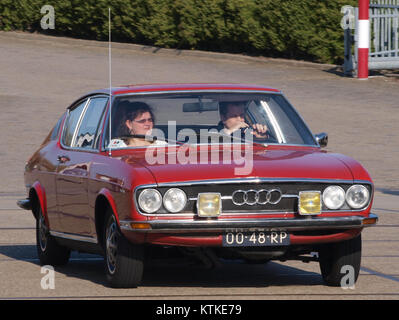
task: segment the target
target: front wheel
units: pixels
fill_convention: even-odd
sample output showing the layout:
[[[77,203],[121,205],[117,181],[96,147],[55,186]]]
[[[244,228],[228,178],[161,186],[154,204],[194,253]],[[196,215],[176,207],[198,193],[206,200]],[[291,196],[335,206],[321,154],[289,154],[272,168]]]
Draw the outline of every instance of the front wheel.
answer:
[[[41,209],[39,209],[38,216],[36,220],[36,238],[37,242],[36,246],[39,259],[41,265],[59,266],[67,264],[70,256],[70,250],[58,244],[54,238],[50,234],[48,226],[46,224],[44,216]]]
[[[354,284],[357,280],[359,274],[361,261],[361,235],[349,240],[341,242],[323,245],[323,246],[319,253],[319,260],[321,272],[323,279],[327,285],[336,287],[349,284],[347,283]]]
[[[107,279],[112,288],[128,288],[137,287],[141,281],[143,273],[143,259],[144,255],[142,245],[132,244],[126,239],[120,231],[115,217],[112,212],[108,212],[106,220],[105,229],[103,233],[104,237],[103,241],[105,258],[105,264]]]

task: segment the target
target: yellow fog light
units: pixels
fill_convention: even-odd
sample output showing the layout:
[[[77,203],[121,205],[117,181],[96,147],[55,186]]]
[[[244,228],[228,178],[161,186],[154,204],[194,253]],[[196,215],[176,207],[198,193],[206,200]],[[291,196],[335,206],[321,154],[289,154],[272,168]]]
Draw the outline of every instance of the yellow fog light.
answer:
[[[299,214],[304,215],[316,215],[321,213],[321,192],[319,191],[302,191],[304,192],[299,192]]]
[[[197,210],[198,216],[203,217],[215,217],[220,215],[222,206],[221,199],[221,194],[219,193],[200,193],[198,194],[197,205]]]

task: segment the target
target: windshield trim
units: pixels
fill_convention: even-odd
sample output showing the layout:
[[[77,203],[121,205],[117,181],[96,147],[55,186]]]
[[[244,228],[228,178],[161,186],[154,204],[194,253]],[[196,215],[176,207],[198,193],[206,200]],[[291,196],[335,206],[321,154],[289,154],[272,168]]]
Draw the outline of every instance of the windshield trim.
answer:
[[[222,92],[229,93],[246,93],[269,94],[282,95],[282,92],[272,92],[264,90],[221,90],[223,89],[217,90],[219,89],[204,90],[200,89],[202,90],[180,90],[160,91],[138,92],[134,92],[117,94],[113,96],[117,99],[123,97],[129,96],[144,95],[167,95],[171,94],[192,93],[224,93]]]
[[[308,131],[312,137],[316,147],[317,147],[321,148],[315,137],[315,136],[306,122],[299,112],[296,109],[282,92],[281,93],[281,94],[287,102],[291,107],[296,114],[301,120],[303,123],[305,127]]]

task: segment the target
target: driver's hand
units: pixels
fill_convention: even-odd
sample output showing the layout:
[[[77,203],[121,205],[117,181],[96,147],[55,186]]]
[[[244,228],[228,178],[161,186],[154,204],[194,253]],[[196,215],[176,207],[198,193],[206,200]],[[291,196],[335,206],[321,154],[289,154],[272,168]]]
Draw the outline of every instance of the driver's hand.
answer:
[[[267,132],[268,129],[266,125],[261,125],[263,124],[255,123],[257,124],[253,124],[252,127],[253,131],[251,131],[251,135],[252,134],[257,138],[267,138],[268,135]]]
[[[248,128],[250,126],[247,123],[243,122],[238,122],[236,125],[230,128],[229,132],[232,133],[238,130],[240,130],[244,128]]]
[[[257,138],[267,138],[268,136],[267,132],[268,130],[267,126],[266,125],[258,124],[253,124],[251,128],[247,123],[243,122],[239,122],[238,124],[230,129],[230,133],[237,131],[235,130],[240,130],[244,129],[243,132],[247,131],[246,129],[250,128],[253,129],[249,132]]]

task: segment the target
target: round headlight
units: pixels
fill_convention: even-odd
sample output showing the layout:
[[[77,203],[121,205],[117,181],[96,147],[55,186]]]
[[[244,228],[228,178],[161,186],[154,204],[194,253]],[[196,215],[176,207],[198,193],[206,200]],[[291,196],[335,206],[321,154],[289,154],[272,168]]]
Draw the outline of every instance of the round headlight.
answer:
[[[186,205],[187,201],[187,197],[185,193],[185,192],[180,189],[176,188],[171,188],[164,194],[163,201],[164,207],[170,212],[175,213],[180,211],[183,210]]]
[[[323,202],[329,210],[330,209],[335,210],[340,208],[344,205],[345,201],[345,191],[339,186],[329,186],[324,190],[323,195]]]
[[[158,211],[162,204],[162,197],[158,190],[152,189],[145,189],[145,190],[141,192],[138,198],[138,203],[141,209],[146,212],[148,213],[152,213]]]
[[[367,188],[361,185],[354,185],[348,189],[346,193],[346,200],[349,206],[355,209],[358,209],[363,207],[368,203],[369,199],[369,192]]]

